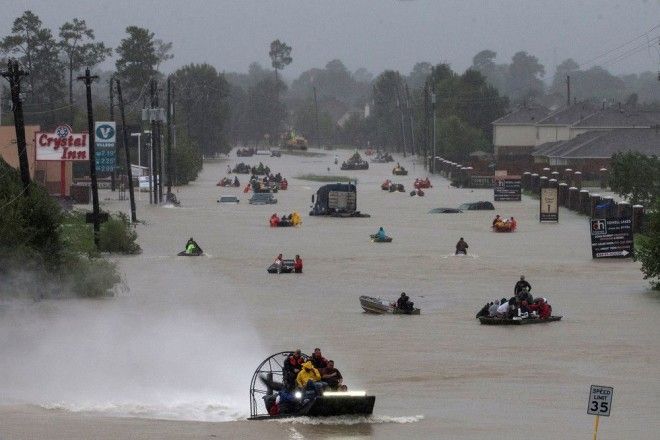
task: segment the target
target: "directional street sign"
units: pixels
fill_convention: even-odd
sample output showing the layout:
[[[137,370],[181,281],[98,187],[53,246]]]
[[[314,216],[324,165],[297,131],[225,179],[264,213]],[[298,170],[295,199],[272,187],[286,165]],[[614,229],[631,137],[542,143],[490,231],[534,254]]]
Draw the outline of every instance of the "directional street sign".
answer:
[[[588,404],[587,413],[591,415],[602,416],[609,416],[612,407],[613,387],[591,385]]]

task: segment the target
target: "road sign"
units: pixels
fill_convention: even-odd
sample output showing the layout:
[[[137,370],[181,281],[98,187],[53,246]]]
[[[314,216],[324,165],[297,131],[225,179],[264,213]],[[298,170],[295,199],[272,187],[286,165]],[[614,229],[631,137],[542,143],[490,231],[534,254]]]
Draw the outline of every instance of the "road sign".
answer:
[[[548,187],[540,189],[540,222],[558,222],[558,215],[559,211],[558,206],[558,188],[554,187]]]
[[[494,188],[494,201],[521,201],[521,180],[520,176],[498,176],[496,175],[493,180]]]
[[[113,121],[109,122],[100,121],[95,123],[96,166],[97,171],[102,172],[111,172],[115,170],[116,164],[116,150],[115,146],[116,142],[116,123]]]
[[[613,387],[600,386],[591,384],[588,404],[587,413],[591,415],[602,416],[609,416],[611,411],[613,394]]]
[[[592,251],[592,258],[625,258],[633,256],[634,248],[632,225],[632,219],[627,217],[617,217],[619,218],[598,219],[593,217],[590,221],[590,228]]]

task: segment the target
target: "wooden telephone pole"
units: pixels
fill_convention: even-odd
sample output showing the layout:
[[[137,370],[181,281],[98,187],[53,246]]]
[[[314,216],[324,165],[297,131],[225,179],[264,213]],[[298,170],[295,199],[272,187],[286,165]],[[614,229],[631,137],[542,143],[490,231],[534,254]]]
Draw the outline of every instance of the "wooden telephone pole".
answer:
[[[10,60],[8,63],[8,70],[0,74],[9,80],[10,86],[16,136],[20,173],[24,188],[24,193],[27,195],[29,191],[30,179],[28,156],[26,146],[25,132],[23,114],[22,103],[20,95],[20,84],[22,77],[27,76],[28,73],[19,68],[18,60]]]

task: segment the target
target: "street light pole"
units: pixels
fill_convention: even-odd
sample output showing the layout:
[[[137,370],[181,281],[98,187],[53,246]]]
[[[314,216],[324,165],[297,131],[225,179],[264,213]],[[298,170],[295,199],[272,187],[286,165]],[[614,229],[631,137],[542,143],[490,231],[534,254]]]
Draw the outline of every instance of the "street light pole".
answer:
[[[141,166],[141,151],[140,142],[142,133],[140,132],[136,133],[131,133],[132,138],[133,137],[137,137],[137,142],[138,160],[138,166],[142,167]]]

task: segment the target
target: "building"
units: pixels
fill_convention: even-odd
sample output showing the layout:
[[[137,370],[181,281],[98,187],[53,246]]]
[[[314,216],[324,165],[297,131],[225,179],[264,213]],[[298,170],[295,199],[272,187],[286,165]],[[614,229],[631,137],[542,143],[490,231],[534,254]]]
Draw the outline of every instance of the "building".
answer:
[[[66,196],[70,195],[70,189],[72,182],[72,162],[64,162],[64,167],[60,161],[36,161],[36,149],[35,133],[40,132],[40,126],[36,125],[25,126],[26,143],[30,173],[31,179],[43,185],[47,190],[49,194],[56,195],[61,195],[61,180],[62,172],[64,172],[65,192]],[[8,164],[17,169],[19,168],[18,152],[16,142],[16,134],[14,126],[0,126],[0,155]]]
[[[580,102],[569,106],[565,106],[551,113],[536,124],[536,146],[549,142],[564,141],[570,139],[575,136],[571,133],[571,127],[591,116],[598,110],[594,105],[588,102]]]
[[[660,155],[660,127],[656,126],[652,128],[621,128],[606,130],[591,130],[580,134],[569,140],[563,141],[549,142],[537,147],[533,154],[536,163],[544,166],[567,167],[579,170],[586,174],[596,174],[601,167],[609,168],[611,158],[613,154],[623,152],[632,151],[647,155]]]
[[[542,106],[525,106],[519,108],[497,120],[492,123],[494,129],[493,133],[494,154],[499,158],[511,160],[523,156],[529,156],[537,144],[537,123],[545,118],[550,114],[550,110]]]

